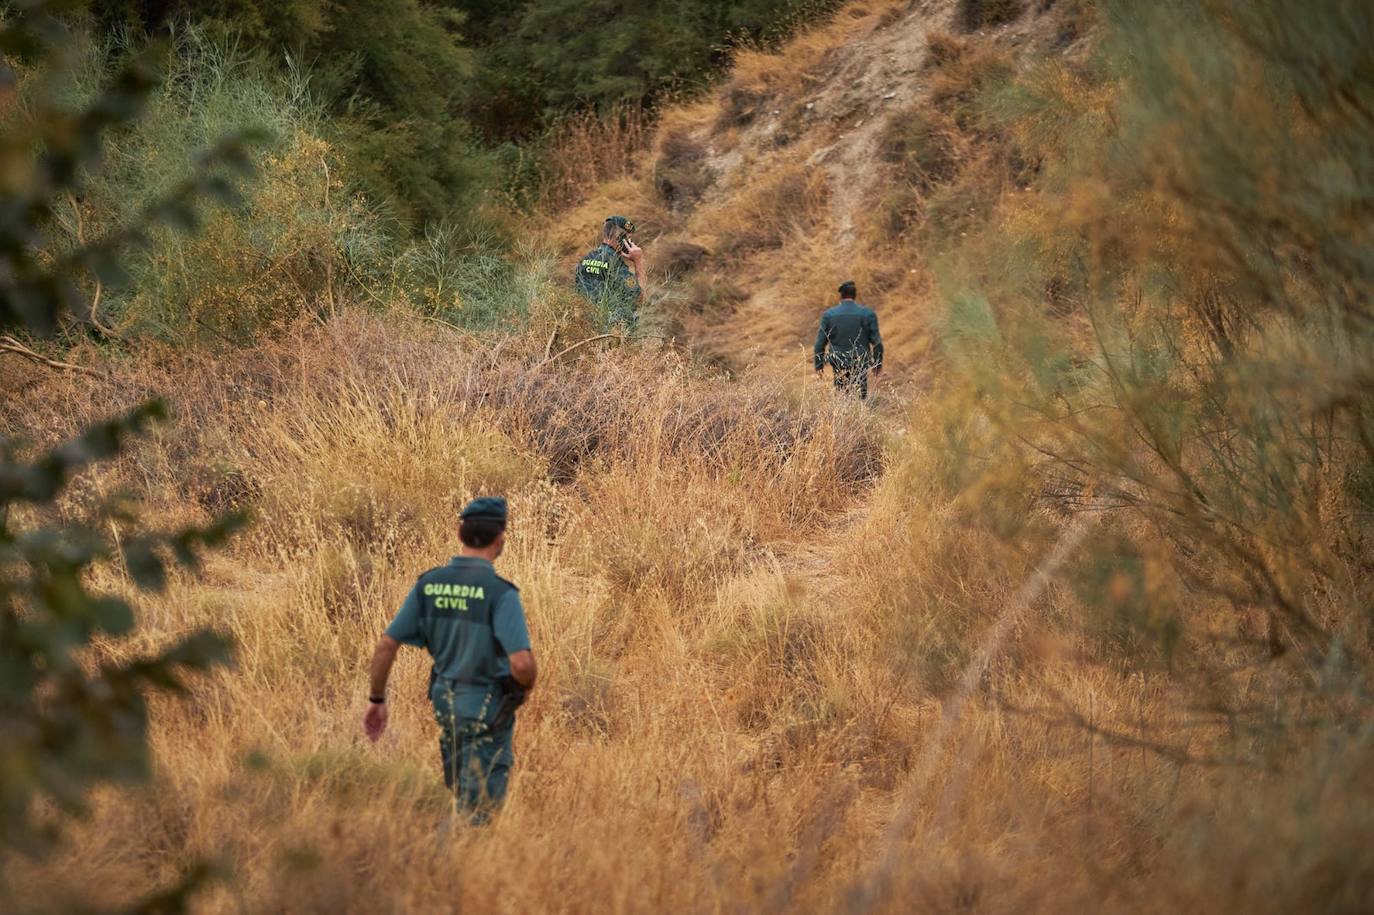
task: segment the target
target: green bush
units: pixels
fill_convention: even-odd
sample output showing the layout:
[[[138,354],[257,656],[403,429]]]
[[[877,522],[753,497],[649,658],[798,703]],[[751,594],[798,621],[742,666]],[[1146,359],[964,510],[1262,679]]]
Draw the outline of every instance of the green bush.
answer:
[[[86,176],[81,191],[55,200],[55,233],[49,251],[71,251],[136,219],[147,204],[195,175],[197,159],[216,137],[254,126],[270,137],[255,157],[260,179],[229,211],[197,205],[187,214],[200,230],[192,237],[165,226],[149,228],[151,243],[123,257],[117,282],[91,286],[96,307],[92,320],[110,338],[151,336],[182,343],[238,346],[277,332],[303,317],[324,316],[348,302],[417,309],[469,327],[490,327],[518,319],[527,311],[532,288],[494,235],[451,224],[433,222],[420,239],[371,204],[350,165],[357,159],[326,139],[335,130],[306,73],[296,70],[280,76],[263,57],[191,27],[169,45],[164,78],[147,98],[148,116],[122,130],[105,148],[102,168]],[[69,111],[89,103],[129,53],[122,43],[74,42],[73,73],[64,78],[57,101]],[[36,74],[22,86],[26,96],[37,92]],[[25,106],[12,115],[12,123],[23,127]]]
[[[80,196],[65,200],[58,213],[70,244],[128,222],[144,205],[193,173],[198,154],[218,136],[257,127],[272,138],[256,157],[263,181],[232,211],[196,211],[200,232],[193,238],[165,228],[153,232],[155,243],[126,258],[126,282],[104,290],[102,308],[111,327],[121,335],[152,335],[174,340],[238,344],[321,307],[342,289],[347,270],[339,253],[349,246],[348,236],[374,219],[344,179],[345,169],[336,150],[322,138],[327,123],[302,74],[290,79],[276,77],[263,59],[193,29],[181,33],[172,48],[164,79],[148,100],[148,116],[124,131],[108,148],[102,169],[90,176]],[[118,44],[87,44],[79,76],[69,90],[70,104],[92,97],[100,81],[126,53]]]
[[[477,148],[467,121],[462,115],[473,70],[472,54],[462,47],[461,13],[417,0],[294,0],[290,4],[264,0],[242,0],[229,4],[207,0],[183,0],[154,4],[120,0],[95,0],[89,5],[102,34],[122,25],[138,33],[201,27],[217,42],[227,42],[243,54],[260,54],[280,76],[294,67],[307,69],[318,104],[329,117],[328,142],[346,151],[350,170],[372,203],[417,232],[430,219],[462,219],[490,181],[486,154]]]
[[[405,299],[421,312],[463,327],[480,330],[512,326],[526,319],[537,295],[550,281],[552,264],[538,262],[529,251],[525,263],[516,265],[492,236],[466,235],[451,226],[430,226],[424,239],[408,246],[395,262],[395,279]]]

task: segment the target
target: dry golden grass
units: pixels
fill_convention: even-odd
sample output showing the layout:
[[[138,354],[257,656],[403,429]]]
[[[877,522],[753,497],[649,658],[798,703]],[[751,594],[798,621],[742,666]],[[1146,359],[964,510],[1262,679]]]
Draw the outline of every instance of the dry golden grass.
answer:
[[[590,334],[572,299],[546,297],[523,336],[464,337],[432,325],[346,313],[230,356],[143,349],[113,364],[109,385],[10,368],[0,427],[50,442],[150,391],[171,393],[182,421],[114,466],[80,478],[64,511],[78,513],[103,492],[130,486],[166,521],[190,521],[238,504],[255,507],[258,523],[196,580],[144,605],[142,639],[155,642],[197,624],[225,627],[239,644],[237,665],[154,710],[158,780],[146,790],[103,792],[58,858],[10,868],[13,891],[32,907],[63,910],[79,900],[121,905],[203,856],[226,861],[233,876],[198,899],[201,911],[980,912],[1369,911],[1370,736],[1302,743],[1277,770],[1246,766],[1231,756],[1241,735],[1143,649],[1112,639],[1112,617],[1133,595],[1115,578],[1095,605],[1064,574],[1028,607],[975,689],[958,683],[1061,535],[1067,508],[1031,484],[1033,456],[999,439],[983,393],[944,385],[932,351],[936,290],[920,232],[879,234],[838,207],[826,157],[854,112],[779,146],[760,124],[776,110],[784,123],[819,91],[839,52],[903,20],[906,4],[861,2],[777,54],[745,53],[719,96],[668,113],[632,168],[533,228],[563,256],[589,246],[604,215],[622,211],[645,225],[647,238],[701,241],[707,249],[657,307],[678,309],[688,344],[734,368],[718,375],[672,347],[589,347],[547,363],[545,347]],[[377,747],[364,742],[359,722],[370,646],[415,575],[454,551],[454,511],[473,493],[510,495],[515,523],[502,570],[522,586],[543,674],[519,723],[513,794],[491,827],[445,831],[446,810],[420,652],[405,651],[394,675],[392,730]],[[1045,239],[1048,260],[1087,216],[1013,189],[1004,147],[969,118],[967,83],[1006,55],[935,32],[928,41],[937,71],[928,92],[872,124],[872,167],[896,169],[882,142],[909,114],[934,114],[952,161],[917,163],[922,207],[950,187],[977,190],[984,218]],[[894,361],[930,391],[869,412],[807,381],[814,318],[844,276],[875,294]],[[1223,638],[1242,633],[1217,602],[1147,562],[1146,597],[1181,607]],[[1240,671],[1239,695],[1278,716],[1278,675]],[[703,184],[701,194],[668,195],[660,167],[689,164]],[[1151,534],[1113,514],[1092,530],[1092,545]],[[973,278],[1000,253],[974,238],[965,252]],[[1071,190],[1086,212],[1101,212],[1101,188]],[[953,696],[967,703],[944,732],[941,711]],[[911,12],[948,20],[955,6],[935,3]],[[104,570],[99,585],[127,588],[117,568]]]
[[[68,510],[79,511],[80,492],[133,486],[164,519],[193,520],[225,504],[250,503],[260,520],[197,581],[185,580],[145,606],[141,639],[152,642],[205,623],[229,630],[239,644],[236,667],[200,684],[189,702],[158,701],[153,732],[159,777],[148,790],[103,792],[61,856],[11,870],[18,898],[59,910],[77,898],[120,905],[202,856],[227,861],[234,877],[201,897],[200,910],[434,911],[451,909],[568,911],[953,909],[1056,911],[1109,898],[1118,910],[1170,911],[1151,878],[1175,831],[1212,806],[1216,778],[999,707],[994,698],[1068,696],[1101,726],[1172,734],[1165,686],[1078,661],[1074,642],[1029,642],[995,667],[991,693],[975,696],[931,783],[920,785],[912,834],[886,836],[883,825],[910,793],[911,766],[936,722],[942,689],[1035,562],[1041,536],[1010,544],[962,525],[936,450],[896,446],[880,479],[883,437],[872,416],[818,388],[799,397],[765,376],[728,383],[664,353],[614,351],[543,366],[539,339],[486,343],[433,328],[349,315],[228,358],[149,351],[116,366],[110,386],[75,378],[36,378],[5,407],[5,424],[53,439],[144,389],[171,392],[181,423],[81,484]],[[506,810],[490,828],[438,835],[447,811],[424,692],[426,659],[407,650],[394,675],[393,729],[377,747],[364,742],[359,725],[369,647],[415,575],[454,551],[453,512],[472,493],[509,493],[515,528],[502,569],[522,585],[544,676],[518,727],[518,774]],[[890,882],[872,883],[874,863],[892,851],[903,863]],[[1072,597],[1052,591],[1045,613],[1072,609]],[[125,589],[119,570],[107,569],[98,584]],[[59,416],[44,408],[56,398],[78,407]]]
[[[636,157],[650,137],[648,115],[639,104],[621,104],[604,113],[583,113],[570,116],[554,127],[547,141],[547,149],[539,159],[540,181],[539,210],[565,209],[582,201],[600,185],[630,172]]]
[[[546,239],[555,252],[564,258],[570,274],[578,257],[599,243],[601,228],[605,218],[611,215],[628,215],[640,228],[640,237],[649,244],[668,227],[674,226],[675,222],[649,182],[639,177],[627,176],[597,185],[584,201],[560,213],[556,222],[537,231],[549,233],[540,240]]]
[[[736,198],[730,212],[731,220],[719,222],[715,241],[718,249],[726,250],[735,256],[747,256],[759,250],[777,250],[794,238],[812,238],[829,192],[824,175],[797,165],[792,165],[768,171],[747,193]]]

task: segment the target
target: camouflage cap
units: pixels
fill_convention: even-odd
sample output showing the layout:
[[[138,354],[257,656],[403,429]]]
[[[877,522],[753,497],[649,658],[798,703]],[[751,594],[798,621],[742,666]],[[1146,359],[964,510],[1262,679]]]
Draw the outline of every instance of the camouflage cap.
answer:
[[[477,519],[495,521],[505,524],[508,518],[508,508],[505,498],[498,496],[488,496],[474,499],[460,512],[460,519]]]

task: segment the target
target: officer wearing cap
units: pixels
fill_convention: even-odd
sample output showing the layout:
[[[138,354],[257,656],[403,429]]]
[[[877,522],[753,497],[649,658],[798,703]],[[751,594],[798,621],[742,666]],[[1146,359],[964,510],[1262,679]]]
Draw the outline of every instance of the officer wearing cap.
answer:
[[[581,259],[574,276],[576,290],[596,306],[603,331],[610,332],[618,326],[633,332],[637,323],[638,309],[647,286],[643,252],[633,241],[634,225],[625,216],[610,216],[603,223],[600,244]]]
[[[480,825],[503,800],[513,760],[514,712],[535,682],[537,673],[518,587],[495,573],[493,563],[505,546],[508,511],[504,498],[486,497],[473,500],[461,511],[459,536],[463,546],[458,557],[421,575],[375,647],[370,669],[371,690],[364,720],[365,734],[375,742],[387,727],[386,685],[396,654],[402,644],[425,648],[433,658],[429,693],[440,732],[440,745],[445,783],[455,794],[456,804]]]
[[[884,351],[875,311],[855,301],[857,289],[853,281],[847,281],[838,286],[842,301],[823,312],[814,348],[814,370],[819,377],[827,363],[832,367],[835,388],[858,393],[861,399],[866,399],[868,391],[868,373],[870,368],[875,375],[881,375]]]

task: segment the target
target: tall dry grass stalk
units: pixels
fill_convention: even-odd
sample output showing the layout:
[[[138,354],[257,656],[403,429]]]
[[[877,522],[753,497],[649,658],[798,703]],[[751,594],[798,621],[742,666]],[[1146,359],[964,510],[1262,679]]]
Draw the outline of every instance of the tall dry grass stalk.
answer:
[[[565,117],[551,130],[545,141],[546,148],[540,157],[538,185],[538,209],[544,212],[556,212],[581,202],[599,186],[631,172],[637,157],[651,137],[649,112],[638,103],[621,103],[606,111],[590,111]]]

